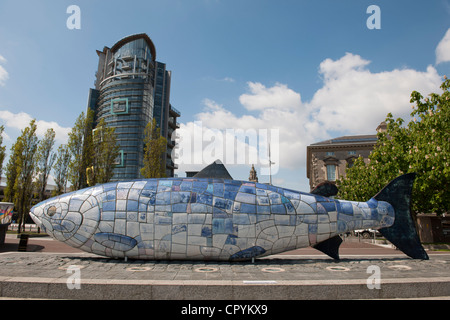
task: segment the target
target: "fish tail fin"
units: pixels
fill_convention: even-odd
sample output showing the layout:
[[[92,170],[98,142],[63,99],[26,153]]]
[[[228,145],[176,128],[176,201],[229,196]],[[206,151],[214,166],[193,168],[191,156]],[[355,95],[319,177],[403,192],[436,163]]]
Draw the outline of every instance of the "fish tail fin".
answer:
[[[421,244],[411,213],[410,207],[411,203],[411,193],[416,173],[409,173],[396,178],[392,181],[376,195],[373,198],[379,201],[385,201],[393,206],[395,214],[394,224],[392,226],[380,229],[379,232],[389,241],[408,256],[414,259],[419,259],[428,260],[429,258]]]

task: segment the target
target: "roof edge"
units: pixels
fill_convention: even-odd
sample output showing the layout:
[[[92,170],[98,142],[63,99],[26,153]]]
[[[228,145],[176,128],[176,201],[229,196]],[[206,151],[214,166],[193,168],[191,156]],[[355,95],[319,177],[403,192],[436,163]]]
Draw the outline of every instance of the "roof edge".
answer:
[[[379,141],[378,140],[378,138],[376,134],[374,135],[364,135],[348,136],[344,136],[330,139],[310,144],[310,146],[330,145],[345,144],[367,143]]]
[[[127,43],[136,40],[141,39],[141,38],[145,40],[148,45],[149,45],[152,56],[152,60],[156,62],[156,49],[154,44],[150,38],[146,33],[140,33],[142,34],[137,34],[131,35],[121,39],[117,43],[112,46],[111,51],[114,53],[121,47]]]

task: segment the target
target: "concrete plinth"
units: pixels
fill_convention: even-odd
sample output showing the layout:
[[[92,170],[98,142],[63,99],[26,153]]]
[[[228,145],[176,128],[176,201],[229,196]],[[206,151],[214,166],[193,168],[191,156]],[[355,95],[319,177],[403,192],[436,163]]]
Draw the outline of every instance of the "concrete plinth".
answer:
[[[256,260],[255,262],[235,263],[184,261],[169,261],[115,260],[86,253],[66,253],[6,252],[0,254],[0,268],[2,272],[0,279],[0,297],[47,299],[122,300],[302,300],[383,299],[427,298],[446,296],[450,296],[450,277],[448,273],[450,254],[430,254],[430,260],[413,260],[403,255],[375,256],[343,255],[341,261],[335,261],[325,256],[288,256],[278,255]],[[372,272],[374,268],[378,270],[379,289],[367,285],[376,274]],[[79,289],[73,286],[79,278]]]

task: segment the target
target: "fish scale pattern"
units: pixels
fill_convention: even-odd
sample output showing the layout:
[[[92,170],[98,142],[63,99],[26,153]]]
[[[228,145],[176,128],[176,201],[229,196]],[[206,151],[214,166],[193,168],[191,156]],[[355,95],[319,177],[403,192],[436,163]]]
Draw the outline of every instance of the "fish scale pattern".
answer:
[[[213,260],[243,260],[309,246],[326,240],[338,234],[361,228],[379,228],[393,225],[394,214],[392,206],[385,202],[373,200],[366,202],[341,201],[264,184],[235,180],[180,178],[170,178],[108,183],[50,199],[34,207],[31,211],[32,217],[39,221],[50,235],[75,247],[104,256],[119,258],[123,257],[158,260],[172,259]]]

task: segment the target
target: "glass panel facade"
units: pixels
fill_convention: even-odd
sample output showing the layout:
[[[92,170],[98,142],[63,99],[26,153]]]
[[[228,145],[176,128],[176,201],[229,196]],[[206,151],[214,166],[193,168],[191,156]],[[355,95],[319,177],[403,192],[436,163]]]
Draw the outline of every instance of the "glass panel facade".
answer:
[[[154,72],[150,49],[144,39],[139,39],[126,43],[115,52],[111,57],[113,64],[113,73],[115,77],[110,78],[102,82],[96,104],[96,122],[103,118],[109,127],[114,127],[121,150],[120,159],[121,165],[116,166],[112,180],[124,180],[141,178],[140,170],[143,166],[143,147],[144,131],[148,122],[152,120],[154,104],[153,99],[153,85],[152,81]]]
[[[98,123],[101,119],[105,120],[107,126],[115,128],[118,143],[121,151],[120,158],[121,165],[116,165],[112,181],[128,180],[141,178],[140,170],[143,166],[144,148],[144,134],[146,125],[155,118],[161,130],[161,135],[167,138],[168,128],[168,115],[170,111],[170,105],[169,101],[171,73],[167,71],[164,63],[156,62],[152,54],[155,50],[153,45],[147,36],[142,34],[128,37],[121,40],[114,45],[113,49],[105,48],[103,52],[99,52],[99,67],[97,73],[96,89],[91,89],[87,106],[95,111],[95,122]],[[164,158],[168,169],[167,176],[173,176],[175,165],[165,153]],[[173,118],[173,126],[176,126],[176,118]]]

